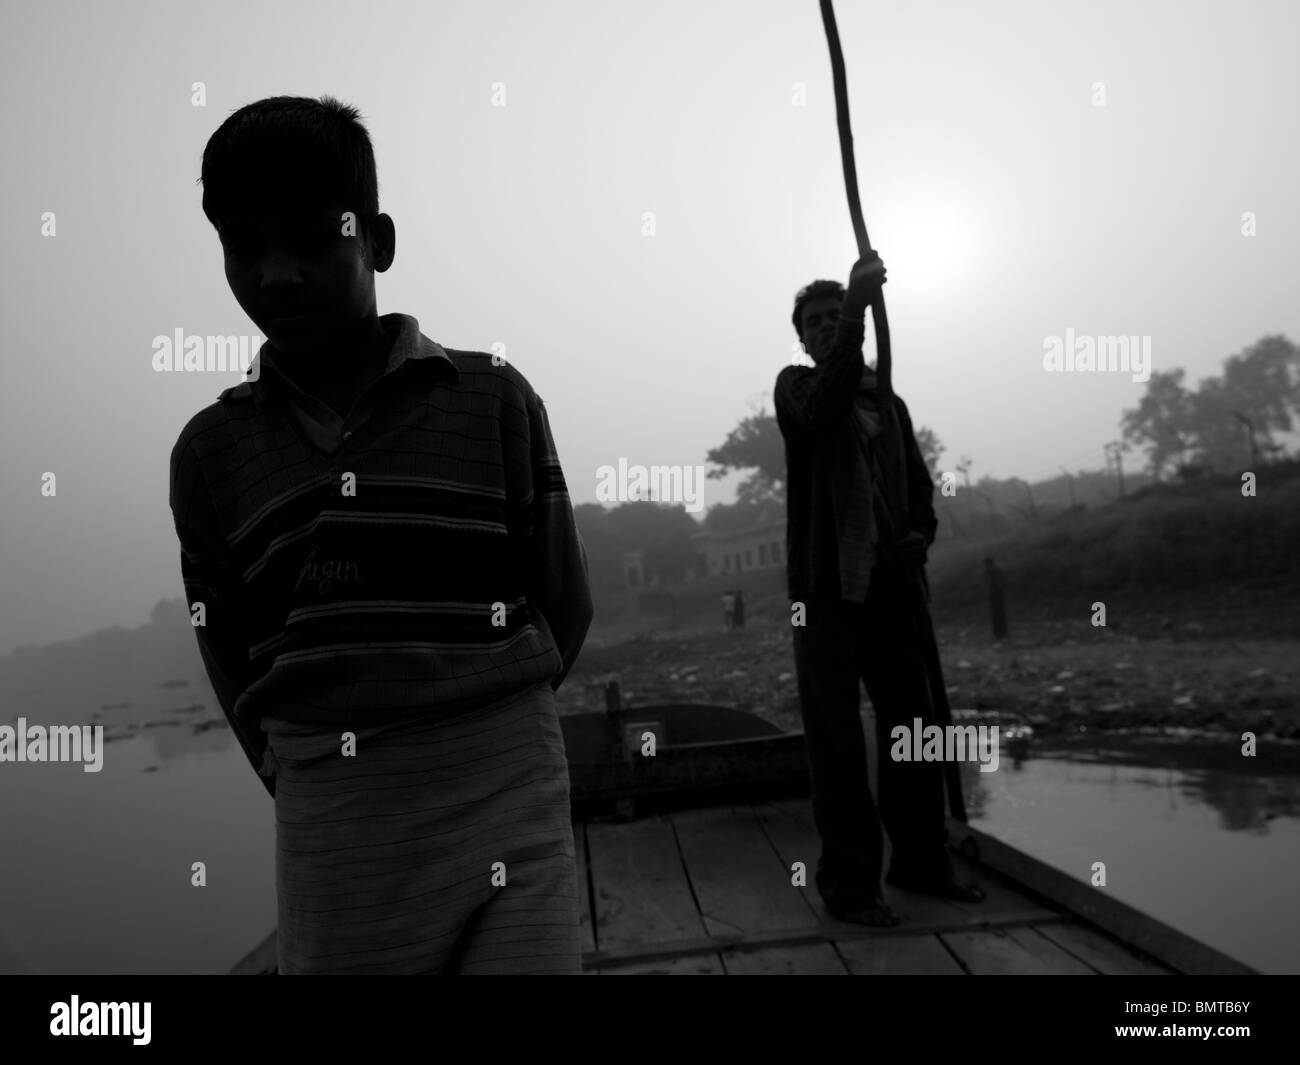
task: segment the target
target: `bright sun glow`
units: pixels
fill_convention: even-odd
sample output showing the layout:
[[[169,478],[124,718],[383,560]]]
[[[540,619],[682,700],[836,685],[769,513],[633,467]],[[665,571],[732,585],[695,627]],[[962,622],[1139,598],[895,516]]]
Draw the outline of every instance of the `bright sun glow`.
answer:
[[[975,284],[975,261],[980,239],[977,207],[968,206],[945,193],[926,194],[911,194],[888,210],[889,225],[878,236],[872,231],[871,236],[887,267],[889,280],[885,291],[892,285],[911,294],[933,294]]]

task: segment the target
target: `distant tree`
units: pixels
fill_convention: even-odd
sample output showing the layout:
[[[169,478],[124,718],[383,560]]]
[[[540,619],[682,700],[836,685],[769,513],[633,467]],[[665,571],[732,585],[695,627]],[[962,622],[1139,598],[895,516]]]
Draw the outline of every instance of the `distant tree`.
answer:
[[[933,430],[923,426],[915,431],[917,443],[932,480],[938,480],[939,475],[938,464],[940,458],[946,450]]]
[[[706,474],[710,479],[720,479],[732,471],[752,471],[737,487],[737,500],[748,502],[767,500],[784,501],[786,481],[784,442],[775,416],[762,407],[742,420],[729,434],[724,443],[706,453],[706,459],[716,467]]]
[[[1121,425],[1126,444],[1147,448],[1150,470],[1156,477],[1172,469],[1185,481],[1192,469],[1206,472],[1242,469],[1244,465],[1280,456],[1285,449],[1275,439],[1275,434],[1289,432],[1300,413],[1300,349],[1283,335],[1269,335],[1225,361],[1222,375],[1204,378],[1193,393],[1184,386],[1185,371],[1180,368],[1153,373],[1138,407],[1123,413]]]
[[[1225,361],[1222,390],[1216,412],[1221,418],[1223,409],[1230,407],[1239,445],[1250,458],[1278,453],[1281,449],[1274,439],[1274,434],[1290,432],[1294,415],[1300,412],[1300,350],[1282,335],[1265,336],[1242,353],[1230,357]]]
[[[1241,399],[1222,377],[1211,377],[1202,381],[1192,398],[1193,424],[1196,442],[1189,465],[1198,466],[1207,472],[1241,468],[1248,464],[1251,458],[1251,445],[1236,414],[1241,404]]]
[[[769,414],[763,406],[745,418],[731,431],[723,444],[707,453],[706,459],[716,466],[707,473],[708,478],[719,479],[734,471],[753,471],[737,486],[737,498],[739,502],[755,503],[767,501],[785,502],[787,476],[784,443],[775,415]],[[921,427],[916,432],[917,442],[933,480],[938,478],[937,462],[945,449],[932,429]]]
[[[1185,370],[1176,368],[1171,370],[1153,372],[1147,382],[1146,389],[1137,407],[1123,412],[1121,422],[1122,433],[1125,443],[1148,449],[1148,465],[1153,476],[1160,478],[1165,471],[1181,463],[1185,454],[1194,445],[1196,437],[1193,396],[1184,388]]]

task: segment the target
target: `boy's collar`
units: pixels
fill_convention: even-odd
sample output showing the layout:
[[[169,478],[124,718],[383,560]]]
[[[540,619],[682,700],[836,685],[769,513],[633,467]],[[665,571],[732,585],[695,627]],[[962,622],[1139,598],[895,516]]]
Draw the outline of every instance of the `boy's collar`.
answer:
[[[398,328],[384,373],[392,372],[409,361],[426,360],[448,370],[455,378],[459,375],[455,364],[442,346],[420,333],[418,320],[410,315],[395,313],[379,317],[380,322],[397,324]],[[246,372],[246,380],[223,391],[219,396],[219,400],[246,398],[253,394],[252,386],[260,381],[263,372],[268,371],[283,379],[284,375],[275,364],[275,349],[269,340],[264,342]]]

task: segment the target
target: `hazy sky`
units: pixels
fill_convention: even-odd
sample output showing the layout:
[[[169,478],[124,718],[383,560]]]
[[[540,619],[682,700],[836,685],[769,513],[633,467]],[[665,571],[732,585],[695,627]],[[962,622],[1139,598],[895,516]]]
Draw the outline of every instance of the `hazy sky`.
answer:
[[[207,138],[233,109],[270,94],[335,95],[360,108],[376,145],[381,207],[397,221],[397,261],[377,282],[380,314],[402,310],[445,346],[486,349],[498,341],[546,401],[574,502],[595,501],[598,467],[611,463],[696,465],[756,403],[765,403],[795,339],[788,320],[794,290],[815,276],[845,278],[856,255],[842,185],[826,43],[815,0],[287,3],[7,3],[0,18],[3,154],[3,420],[0,653],[114,624],[141,625],[158,598],[183,594],[167,489],[169,453],[184,423],[236,376],[151,370],[155,335],[256,333],[226,287],[218,241],[200,210],[199,159]],[[1129,374],[1050,374],[1043,370],[1044,338],[1066,334],[1150,336],[1153,370],[1184,365],[1193,383],[1268,332],[1300,338],[1298,16],[1295,2],[839,2],[861,186],[869,233],[886,263],[897,385],[918,425],[932,426],[948,449],[943,466],[972,455],[974,475],[1049,477],[1059,464],[1093,469],[1142,389]],[[734,480],[707,483],[706,505],[732,499]],[[44,472],[57,473],[57,498],[40,495]],[[191,106],[193,82],[206,83],[207,107]],[[1256,212],[1257,236],[1241,235],[1245,211]],[[45,211],[56,213],[57,236],[40,233]],[[505,84],[505,107],[493,106],[493,83]],[[655,235],[643,236],[643,213],[654,212]]]

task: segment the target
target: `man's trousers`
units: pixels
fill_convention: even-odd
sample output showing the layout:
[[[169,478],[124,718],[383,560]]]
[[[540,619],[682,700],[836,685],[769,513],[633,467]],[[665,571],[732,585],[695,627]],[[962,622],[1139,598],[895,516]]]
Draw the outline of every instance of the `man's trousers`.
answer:
[[[879,895],[883,852],[882,823],[891,841],[891,870],[914,880],[940,880],[952,875],[946,848],[945,801],[942,763],[894,761],[890,756],[893,726],[906,725],[911,733],[916,717],[925,725],[935,723],[912,592],[907,583],[911,574],[878,565],[873,571],[866,603],[858,604],[835,597],[805,596],[805,625],[792,628],[802,714],[812,777],[812,810],[823,848],[816,877],[819,893],[832,909],[861,905]],[[879,774],[879,808],[870,793],[866,745],[860,715],[860,682],[864,684],[875,710]]]

